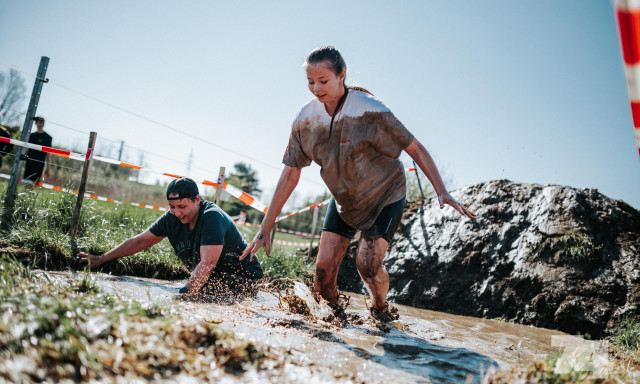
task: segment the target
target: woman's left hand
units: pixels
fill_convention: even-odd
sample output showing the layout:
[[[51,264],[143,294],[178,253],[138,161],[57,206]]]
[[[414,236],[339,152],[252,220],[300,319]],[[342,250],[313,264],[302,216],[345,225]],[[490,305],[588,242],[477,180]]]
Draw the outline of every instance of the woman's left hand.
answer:
[[[469,217],[471,219],[475,219],[476,214],[472,212],[462,204],[455,199],[447,192],[438,195],[438,199],[441,210],[447,204],[451,206],[458,211],[461,215]]]

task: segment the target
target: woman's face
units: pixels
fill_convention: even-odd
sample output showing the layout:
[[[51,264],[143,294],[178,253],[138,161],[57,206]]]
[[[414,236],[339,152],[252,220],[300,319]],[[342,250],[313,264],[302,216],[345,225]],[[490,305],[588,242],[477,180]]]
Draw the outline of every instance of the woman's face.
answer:
[[[327,104],[337,104],[344,91],[343,88],[343,82],[346,74],[343,70],[338,76],[324,64],[320,63],[318,64],[308,65],[306,70],[307,74],[309,91],[321,102]]]

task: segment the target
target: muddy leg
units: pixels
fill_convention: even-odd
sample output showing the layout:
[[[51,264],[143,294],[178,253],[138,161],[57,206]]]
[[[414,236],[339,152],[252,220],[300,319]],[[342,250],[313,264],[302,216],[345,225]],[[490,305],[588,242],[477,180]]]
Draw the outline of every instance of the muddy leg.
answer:
[[[332,304],[336,302],[338,296],[337,281],[337,276],[339,268],[349,244],[350,239],[331,232],[323,232],[321,236],[318,255],[316,263],[316,273],[314,283],[314,291],[319,292],[328,302]]]
[[[381,238],[363,237],[360,242],[356,258],[356,266],[374,302],[374,308],[378,309],[383,307],[386,302],[386,297],[389,287],[389,276],[385,268],[382,264],[383,258],[389,244],[385,239]]]

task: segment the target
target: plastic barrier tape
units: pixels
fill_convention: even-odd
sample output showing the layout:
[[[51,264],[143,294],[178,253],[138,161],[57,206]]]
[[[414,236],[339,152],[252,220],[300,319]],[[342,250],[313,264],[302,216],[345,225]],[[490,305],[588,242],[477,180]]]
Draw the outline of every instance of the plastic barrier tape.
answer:
[[[104,197],[89,193],[85,193],[84,196],[88,198],[96,199],[96,200],[114,203],[118,204],[127,205],[151,209],[165,212],[170,210],[168,208],[155,206],[151,205],[125,201],[120,201],[106,197]],[[41,182],[33,183],[29,181],[25,181],[21,179],[20,181],[25,184],[29,184],[37,186],[42,188],[64,192],[73,194],[78,196],[78,191],[73,190],[68,188],[64,188]],[[10,176],[5,174],[0,174],[0,178],[10,179]]]

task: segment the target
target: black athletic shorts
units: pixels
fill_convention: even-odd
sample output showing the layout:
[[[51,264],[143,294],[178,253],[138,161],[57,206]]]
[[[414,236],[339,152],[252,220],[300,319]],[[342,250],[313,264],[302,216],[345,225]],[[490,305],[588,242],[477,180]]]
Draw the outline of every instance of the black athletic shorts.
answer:
[[[402,217],[406,199],[406,196],[398,201],[385,206],[372,226],[362,232],[362,237],[381,237],[390,243]],[[342,220],[337,211],[336,207],[335,200],[331,198],[323,226],[323,231],[332,232],[351,239],[356,235],[357,229],[350,226]]]

